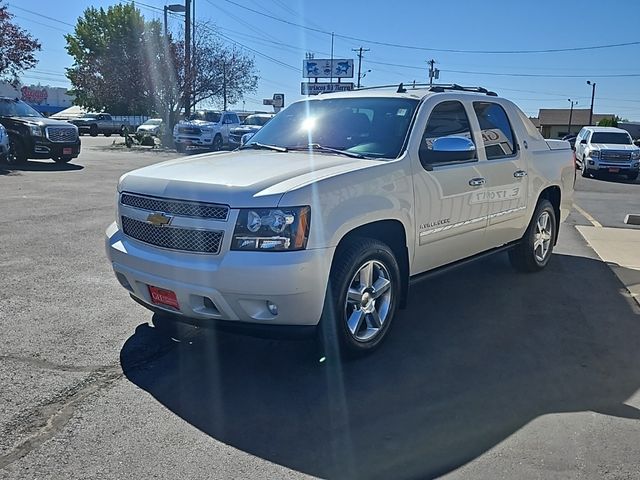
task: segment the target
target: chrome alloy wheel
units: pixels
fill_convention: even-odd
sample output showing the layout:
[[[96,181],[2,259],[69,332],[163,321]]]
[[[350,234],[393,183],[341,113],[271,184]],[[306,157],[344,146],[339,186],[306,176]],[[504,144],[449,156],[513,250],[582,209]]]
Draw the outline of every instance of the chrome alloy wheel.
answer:
[[[345,305],[345,319],[347,328],[352,337],[359,342],[368,342],[380,333],[389,315],[392,298],[391,278],[388,269],[380,262],[373,260],[369,260],[360,267],[349,284]]]
[[[535,257],[538,262],[544,262],[550,250],[550,246],[552,238],[552,224],[550,216],[548,212],[544,211],[538,218],[535,229],[533,249]]]

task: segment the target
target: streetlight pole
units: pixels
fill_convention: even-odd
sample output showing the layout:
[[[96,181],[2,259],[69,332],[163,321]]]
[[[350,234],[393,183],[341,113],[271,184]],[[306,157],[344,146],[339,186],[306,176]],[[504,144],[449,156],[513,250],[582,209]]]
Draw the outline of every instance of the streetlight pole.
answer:
[[[567,100],[571,103],[571,104],[568,127],[568,133],[566,134],[570,135],[571,134],[572,118],[572,114],[574,105],[576,105],[579,103],[577,101],[573,101],[570,99]]]
[[[595,93],[596,83],[594,82],[592,83],[591,81],[587,80],[587,84],[592,86],[591,106],[590,109],[589,125],[592,125],[593,114],[593,110]]]

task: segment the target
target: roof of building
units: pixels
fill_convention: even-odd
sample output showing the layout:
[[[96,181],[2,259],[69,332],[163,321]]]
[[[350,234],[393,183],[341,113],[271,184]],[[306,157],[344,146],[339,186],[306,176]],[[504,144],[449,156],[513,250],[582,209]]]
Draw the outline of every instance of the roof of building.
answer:
[[[540,126],[555,125],[567,125],[569,121],[570,109],[540,109],[538,117]],[[575,125],[588,125],[590,109],[573,109],[573,112],[571,116],[572,124]],[[593,124],[597,124],[601,120],[607,118],[611,118],[615,116],[614,114],[595,114],[594,112],[592,122]]]

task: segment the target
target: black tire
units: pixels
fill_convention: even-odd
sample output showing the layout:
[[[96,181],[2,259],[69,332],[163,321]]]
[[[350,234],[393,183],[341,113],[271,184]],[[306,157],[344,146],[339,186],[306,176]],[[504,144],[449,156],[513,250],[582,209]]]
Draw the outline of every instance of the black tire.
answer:
[[[26,150],[22,142],[19,138],[15,137],[10,137],[9,153],[6,160],[7,164],[11,164],[16,165],[25,163],[28,160]]]
[[[534,272],[542,270],[548,263],[551,257],[557,234],[557,229],[556,214],[552,204],[547,199],[542,199],[538,203],[530,223],[523,237],[518,244],[513,249],[509,251],[509,258],[513,267],[522,272]],[[535,245],[539,232],[538,221],[542,219],[547,214],[549,231],[544,235],[550,237],[544,241],[548,241],[546,253],[544,253],[544,246],[540,247],[540,253]]]
[[[176,151],[179,153],[185,153],[186,149],[186,148],[183,144],[179,143],[177,144],[176,145]]]
[[[106,137],[110,137],[112,134],[109,132],[105,132],[104,135]]]
[[[89,130],[90,136],[95,137],[98,135],[98,129],[97,125],[93,124],[95,125],[91,125]]]
[[[629,181],[635,181],[638,179],[640,172],[636,171],[636,172],[627,173],[626,176]]]
[[[223,140],[221,135],[217,134],[214,138],[212,146],[212,151],[219,151],[222,149],[223,145]]]
[[[581,163],[581,175],[586,178],[590,177],[591,173],[587,166],[587,164],[586,160],[583,155],[583,157]]]
[[[377,240],[362,238],[352,240],[338,252],[332,266],[320,325],[318,330],[320,345],[327,356],[345,358],[357,356],[368,353],[376,349],[385,338],[395,316],[401,292],[401,280],[399,266],[391,249],[385,244]],[[347,298],[347,291],[357,284],[363,299],[352,304]],[[360,270],[371,264],[372,272],[370,277],[372,286],[366,287],[361,281]],[[377,294],[374,287],[381,279],[389,281],[388,288],[384,287]],[[351,324],[358,326],[353,333],[348,325],[348,318],[360,320]],[[375,319],[382,319],[382,323],[375,328]],[[371,312],[368,307],[373,307]]]
[[[57,163],[62,164],[69,163],[72,159],[72,157],[57,157],[53,159]]]

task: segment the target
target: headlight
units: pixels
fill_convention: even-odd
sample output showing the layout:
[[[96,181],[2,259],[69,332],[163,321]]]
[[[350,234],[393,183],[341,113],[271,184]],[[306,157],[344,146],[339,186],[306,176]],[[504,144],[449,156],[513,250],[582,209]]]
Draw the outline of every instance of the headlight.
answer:
[[[594,159],[600,158],[600,151],[598,150],[593,150],[589,152],[589,157],[593,158]]]
[[[42,136],[42,127],[38,125],[30,125],[30,130],[31,136],[33,136],[37,137]]]
[[[310,206],[302,207],[288,207],[269,209],[241,209],[236,222],[231,248],[233,250],[264,251],[290,251],[306,249],[310,224]]]
[[[631,154],[631,159],[638,160],[636,159],[640,159],[640,150],[636,150],[638,151],[633,151]]]

